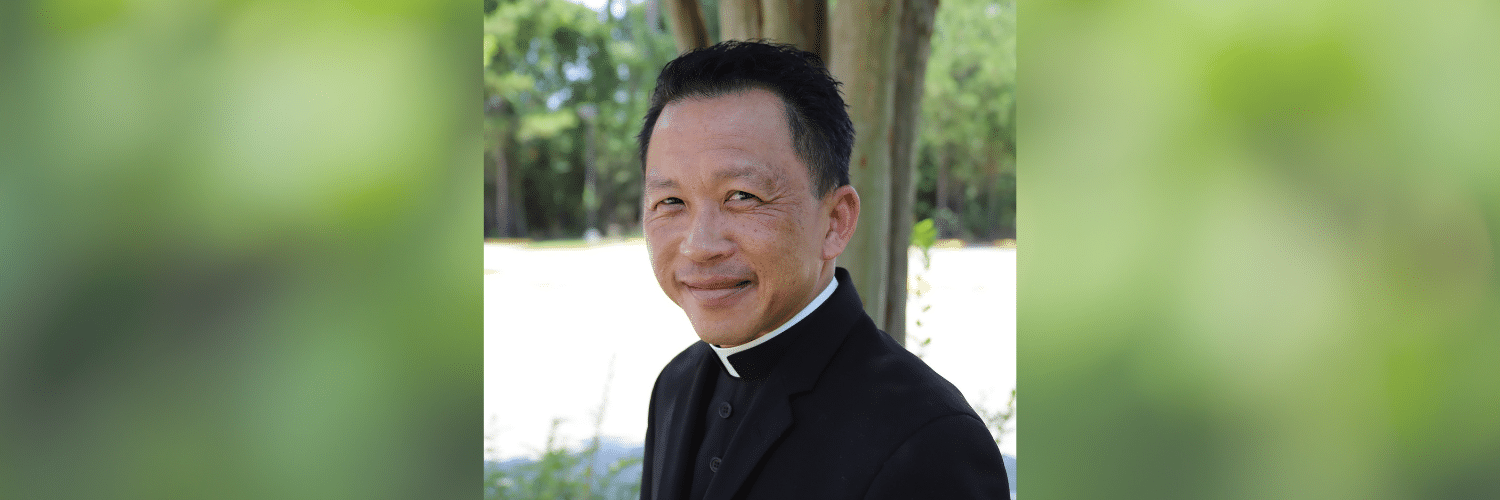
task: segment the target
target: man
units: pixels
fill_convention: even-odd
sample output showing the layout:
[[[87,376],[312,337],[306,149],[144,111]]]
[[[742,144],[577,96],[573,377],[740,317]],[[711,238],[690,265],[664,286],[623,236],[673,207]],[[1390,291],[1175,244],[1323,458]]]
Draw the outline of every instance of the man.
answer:
[[[654,273],[663,291],[684,310],[700,339],[665,366],[653,389],[646,436],[641,497],[647,499],[1009,498],[1001,455],[986,428],[957,389],[881,331],[863,311],[848,272],[834,265],[855,231],[860,211],[859,197],[847,178],[854,131],[835,83],[816,56],[787,46],[748,42],[728,42],[682,55],[662,69],[639,139],[644,172],[643,223]]]

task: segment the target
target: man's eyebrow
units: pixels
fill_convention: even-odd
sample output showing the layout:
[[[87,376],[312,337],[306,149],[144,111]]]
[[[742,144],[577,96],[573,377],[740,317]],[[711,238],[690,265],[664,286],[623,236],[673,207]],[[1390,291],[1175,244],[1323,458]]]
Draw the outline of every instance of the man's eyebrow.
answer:
[[[651,190],[672,189],[678,186],[677,182],[673,179],[650,176],[645,180],[645,190]]]
[[[719,181],[730,179],[744,179],[761,185],[765,187],[771,187],[777,184],[775,176],[767,175],[760,169],[750,166],[731,167],[714,173],[714,180]],[[661,190],[678,188],[679,184],[673,179],[654,176],[647,176],[644,182],[644,191]]]
[[[764,175],[764,170],[750,166],[738,166],[719,171],[715,175],[716,180],[735,179],[743,179],[761,184],[766,187],[775,186],[777,180],[774,176]]]

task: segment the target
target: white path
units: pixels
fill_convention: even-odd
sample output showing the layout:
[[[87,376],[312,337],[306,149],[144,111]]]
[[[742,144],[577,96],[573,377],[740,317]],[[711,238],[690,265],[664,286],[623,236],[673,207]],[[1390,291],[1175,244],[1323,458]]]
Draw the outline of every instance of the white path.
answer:
[[[534,249],[508,244],[484,244],[485,423],[487,458],[535,456],[544,446],[553,417],[565,419],[558,432],[559,444],[574,446],[593,434],[595,414],[609,384],[602,434],[635,445],[643,440],[650,387],[663,365],[697,339],[684,315],[656,286],[642,241],[573,249]],[[923,359],[961,390],[972,405],[1002,409],[1015,385],[1015,249],[990,248],[933,249],[932,269],[924,274],[933,287],[922,299],[909,301],[909,324],[920,317],[922,327],[908,327],[911,336],[933,338]],[[1014,420],[1000,447],[1006,454],[1016,454]],[[911,269],[921,273],[920,254],[911,252]],[[920,312],[921,304],[933,304],[929,312]]]

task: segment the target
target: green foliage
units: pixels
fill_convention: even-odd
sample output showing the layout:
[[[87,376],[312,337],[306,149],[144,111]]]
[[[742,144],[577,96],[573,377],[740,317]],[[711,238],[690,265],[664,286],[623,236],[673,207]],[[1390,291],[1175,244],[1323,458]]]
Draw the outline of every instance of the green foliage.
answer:
[[[578,452],[571,452],[557,444],[557,431],[564,419],[553,418],[542,455],[536,460],[509,467],[486,463],[484,485],[485,499],[568,499],[591,500],[633,499],[639,496],[641,476],[637,467],[643,461],[641,456],[624,456],[605,466],[602,471],[595,471],[599,461],[602,428],[608,404],[609,388],[614,376],[614,358],[610,362],[599,405],[594,415],[594,434],[588,445]],[[486,453],[493,453],[494,449],[487,449]]]
[[[621,475],[641,463],[642,458],[638,456],[623,457],[608,465],[602,473],[595,474],[592,465],[598,452],[598,438],[589,446],[577,452],[571,452],[556,444],[556,432],[561,419],[554,419],[544,452],[538,460],[505,469],[496,468],[487,472],[484,481],[484,499],[491,500],[573,499],[578,500],[625,500],[639,498],[640,478],[638,474]]]
[[[925,278],[925,271],[930,270],[931,260],[930,252],[936,242],[937,232],[933,219],[929,218],[917,222],[913,225],[910,242],[918,248],[922,255],[923,270],[914,274],[914,286],[910,286],[916,300],[921,301],[930,289],[930,285]],[[917,328],[923,327],[922,316],[931,309],[932,304],[923,304],[914,321]],[[925,349],[931,342],[931,337],[920,338],[916,353],[919,358],[925,354]],[[917,330],[913,329],[907,333],[908,341],[915,341],[919,339],[915,334]]]
[[[1014,237],[1016,132],[1016,8],[1013,0],[944,0],[937,12],[923,95],[922,122],[917,146],[918,194],[914,209],[917,218],[934,218],[941,237],[994,238]],[[943,194],[948,202],[937,200]]]
[[[1004,409],[989,410],[982,404],[975,404],[974,409],[988,427],[993,429],[994,439],[997,445],[1000,444],[1005,433],[1007,424],[1013,419],[1015,412],[1016,389],[1013,388],[1008,401]]]
[[[547,238],[582,235],[586,209],[599,208],[600,227],[613,223],[628,229],[635,226],[639,217],[640,175],[635,140],[657,72],[676,52],[669,32],[650,29],[657,20],[646,20],[645,4],[629,4],[620,18],[563,0],[511,0],[500,2],[484,23],[487,165],[495,165],[499,155],[504,155],[511,195],[517,202],[529,234],[515,235]],[[594,164],[597,174],[597,193],[584,192],[584,167],[587,157],[590,121],[579,112],[592,105]],[[487,223],[487,234],[495,235],[499,228]]]
[[[910,242],[922,252],[924,269],[930,269],[930,250],[936,244],[937,232],[933,218],[927,218],[917,222],[912,226]]]
[[[553,111],[527,115],[522,117],[519,128],[516,134],[517,139],[521,141],[527,141],[535,139],[548,139],[558,135],[564,131],[572,129],[579,123],[579,117],[574,113],[567,110]]]

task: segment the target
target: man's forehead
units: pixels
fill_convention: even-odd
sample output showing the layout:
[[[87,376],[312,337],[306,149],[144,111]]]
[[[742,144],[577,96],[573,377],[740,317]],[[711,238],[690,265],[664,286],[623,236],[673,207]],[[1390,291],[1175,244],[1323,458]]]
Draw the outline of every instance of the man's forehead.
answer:
[[[675,116],[678,108],[677,104],[682,101],[675,101],[665,106],[660,113],[656,122],[653,128],[658,130],[663,129],[670,128],[673,117]]]
[[[790,165],[802,169],[794,151],[781,100],[775,93],[759,88],[748,89],[713,97],[687,97],[664,106],[656,121],[647,154],[644,186],[646,190],[679,187],[685,182],[718,184],[726,180],[737,179],[765,187],[781,186],[787,182],[785,169]]]
[[[780,97],[767,90],[756,87],[752,87],[712,97],[696,96],[685,97],[671,102],[664,106],[657,118],[653,133],[678,127],[708,127],[716,125],[723,127],[733,126],[743,120],[758,120],[783,117],[785,106]],[[685,123],[682,114],[691,113],[696,120],[687,119],[691,123]]]

